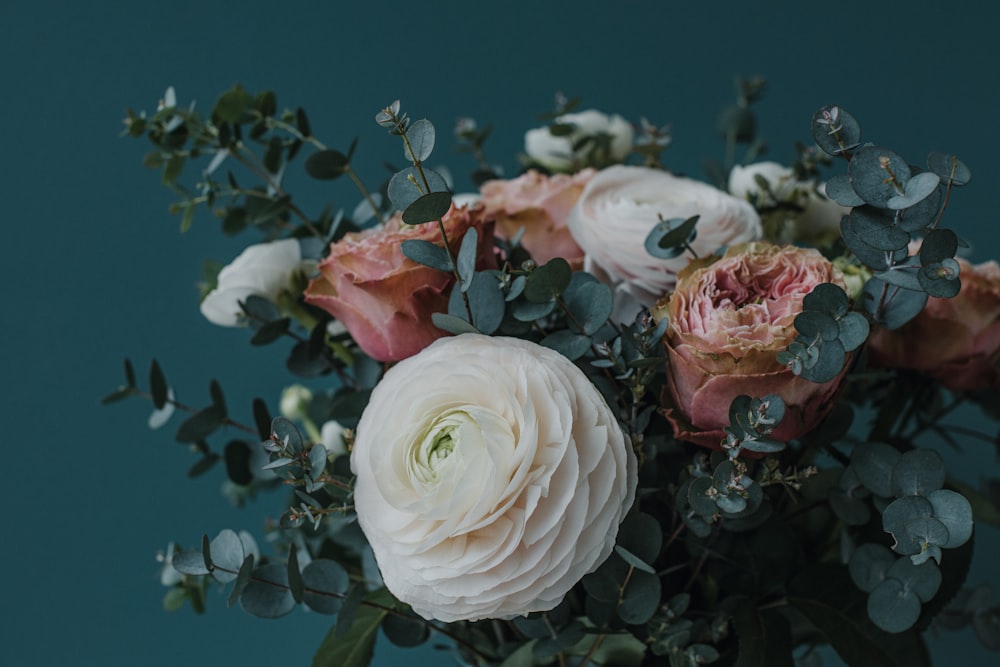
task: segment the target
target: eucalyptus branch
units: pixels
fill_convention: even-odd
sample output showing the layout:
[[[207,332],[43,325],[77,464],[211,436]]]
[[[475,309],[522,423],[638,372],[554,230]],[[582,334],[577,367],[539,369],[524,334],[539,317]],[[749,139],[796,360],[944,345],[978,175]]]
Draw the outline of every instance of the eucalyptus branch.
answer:
[[[230,155],[262,180],[277,193],[282,196],[287,194],[279,182],[265,168],[252,162],[238,151],[229,147]],[[318,238],[323,239],[323,234],[314,226],[309,218],[299,207],[289,200],[287,204],[289,210],[297,216],[302,222],[303,226],[307,228],[309,232]],[[256,155],[241,143],[237,147],[243,149],[248,155],[256,158]]]
[[[257,429],[235,421],[227,417],[225,417],[218,422],[224,426],[230,426],[239,430],[258,435]],[[192,414],[200,412],[200,410],[179,402],[171,398],[167,398],[165,402],[178,410]],[[152,402],[153,398],[152,393],[141,390],[133,387],[131,391],[134,395]]]

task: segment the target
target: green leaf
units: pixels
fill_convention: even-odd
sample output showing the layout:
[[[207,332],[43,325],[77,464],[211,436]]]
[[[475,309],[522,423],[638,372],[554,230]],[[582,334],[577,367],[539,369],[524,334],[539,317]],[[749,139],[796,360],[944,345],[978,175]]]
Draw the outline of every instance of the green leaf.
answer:
[[[403,211],[402,221],[407,224],[414,225],[441,220],[451,207],[452,201],[451,193],[438,191],[420,196]]]
[[[697,234],[696,225],[700,216],[696,215],[686,219],[676,218],[661,221],[655,225],[646,238],[644,243],[647,253],[654,257],[661,259],[671,259],[683,254],[688,247],[695,239]]]
[[[236,85],[221,95],[215,103],[212,114],[218,121],[237,124],[250,121],[254,117],[249,113],[254,107],[255,99],[245,90],[240,85]]]
[[[285,443],[290,450],[295,453],[302,451],[303,447],[303,439],[296,425],[291,421],[284,417],[279,416],[274,419],[271,424],[271,433],[278,442]]]
[[[261,398],[254,398],[252,404],[252,410],[254,421],[260,440],[269,440],[272,432],[271,425],[272,420],[266,403]]]
[[[426,119],[421,119],[412,123],[407,129],[406,135],[408,142],[404,142],[404,157],[411,162],[415,163],[427,160],[431,154],[435,144],[435,129],[432,123]]]
[[[456,316],[445,313],[432,313],[431,318],[434,325],[438,328],[452,334],[473,333],[480,333],[477,328],[467,321]]]
[[[462,240],[456,263],[457,271],[461,284],[461,290],[466,293],[471,286],[473,277],[475,272],[478,249],[478,231],[474,228],[469,228]]]
[[[259,327],[251,338],[250,343],[256,346],[263,346],[274,342],[281,338],[289,329],[291,322],[290,318],[286,317],[268,322]]]
[[[846,352],[850,352],[861,346],[868,338],[870,331],[870,326],[867,319],[861,314],[857,312],[850,312],[838,320],[839,330],[839,340]]]
[[[102,397],[100,402],[102,405],[106,405],[114,403],[124,399],[135,394],[135,390],[132,388],[123,386],[113,392]]]
[[[929,601],[936,595],[942,581],[941,571],[933,561],[928,561],[918,565],[914,564],[910,558],[902,557],[895,561],[886,573],[887,578],[899,580],[905,587],[913,592],[923,602]]]
[[[451,272],[451,262],[446,251],[442,246],[429,241],[418,239],[408,239],[401,242],[401,248],[404,255],[416,263],[449,273]]]
[[[424,643],[429,637],[430,632],[425,621],[417,618],[410,618],[389,614],[382,620],[381,627],[387,639],[395,645],[402,647],[414,647]]]
[[[619,617],[628,624],[639,624],[647,622],[656,611],[660,603],[661,587],[660,579],[655,575],[637,569],[634,570],[622,595],[622,600],[617,612]]]
[[[349,630],[342,635],[337,636],[334,628],[329,631],[313,658],[312,667],[368,667],[373,655],[375,642],[379,627],[388,612],[371,606],[364,606],[359,609]],[[382,603],[392,603],[387,593],[383,593],[377,593],[368,599]]]
[[[225,410],[215,405],[210,405],[194,414],[181,423],[175,436],[176,441],[184,443],[192,443],[203,440],[222,425],[226,417]]]
[[[243,544],[236,532],[230,529],[224,529],[211,541],[210,546],[211,559],[215,567],[212,572],[214,578],[223,583],[228,583],[236,579],[238,572],[245,557]]]
[[[955,548],[961,546],[971,537],[973,529],[973,517],[972,508],[967,499],[960,494],[946,489],[939,489],[928,494],[927,498],[933,509],[933,517],[944,525],[948,531],[949,537],[946,543],[939,545],[945,548]]]
[[[828,105],[818,110],[814,113],[811,126],[814,139],[822,150],[831,155],[837,155],[851,149],[859,144],[861,139],[861,129],[856,119],[846,111],[835,105]]]
[[[335,561],[327,559],[315,559],[305,566],[302,572],[302,580],[304,587],[303,601],[311,610],[324,614],[337,614],[341,609],[350,584],[350,579],[345,569]]]
[[[306,111],[299,106],[296,110],[296,125],[302,135],[307,138],[312,136],[311,128]]]
[[[905,209],[916,205],[936,192],[941,180],[938,175],[931,172],[923,172],[913,176],[905,185],[903,194],[890,197],[887,202],[887,206],[892,209]]]
[[[271,563],[256,568],[251,575],[251,579],[240,597],[240,605],[247,612],[260,618],[278,618],[286,615],[294,609],[296,603],[289,589],[288,576],[288,568],[282,563]]]
[[[853,155],[848,166],[848,172],[852,187],[866,202],[880,208],[887,208],[889,199],[904,193],[903,189],[911,176],[911,169],[905,160],[896,153],[886,148],[872,145],[859,148]]]
[[[916,527],[916,521],[932,517],[933,507],[928,500],[919,496],[907,496],[897,499],[888,505],[882,513],[882,521],[884,531],[891,534],[896,541],[892,546],[893,550],[902,555],[912,555],[921,552],[921,544],[919,537],[910,533],[909,528],[912,524]]]
[[[920,601],[914,592],[908,589],[899,581],[895,579],[886,579],[875,588],[869,596],[867,608],[868,614],[872,621],[881,629],[890,633],[899,633],[911,628],[919,618],[921,607]]]
[[[928,449],[917,449],[905,452],[893,468],[892,479],[892,493],[898,497],[907,496],[925,496],[942,487],[946,476],[946,471],[943,460],[936,451]]]
[[[447,183],[441,175],[429,169],[423,168],[422,173],[412,166],[395,173],[392,177],[387,188],[387,194],[394,207],[401,211],[406,209],[419,198],[429,192],[448,192]],[[425,191],[425,184],[423,178],[426,178],[429,189]]]
[[[183,233],[187,232],[190,228],[192,226],[195,212],[195,205],[191,203],[186,203],[183,207],[183,212],[180,227],[180,232]]]
[[[842,609],[821,599],[803,598],[794,596],[789,598],[789,603],[804,614],[824,635],[841,658],[852,667],[889,667],[899,664],[873,639],[867,635],[857,623],[857,615]]]
[[[227,599],[227,607],[232,607],[239,600],[250,580],[254,564],[254,558],[253,554],[248,554],[245,558],[239,569],[233,588]]]
[[[884,443],[873,442],[871,443],[860,443],[853,448],[851,455],[851,467],[860,482],[873,493],[883,497],[893,497],[892,474],[901,457],[900,452],[893,447]]]
[[[952,259],[958,250],[959,240],[956,234],[949,229],[939,228],[929,232],[923,240],[920,247],[919,256],[922,264],[926,265],[940,262],[946,259]]]
[[[851,556],[848,567],[851,578],[861,591],[870,592],[885,579],[890,569],[897,561],[897,557],[887,548],[881,544],[871,543],[866,543],[859,546]]]
[[[571,280],[565,305],[574,318],[583,328],[583,333],[592,336],[602,327],[611,315],[613,306],[613,297],[611,288],[604,284],[596,281],[588,281],[574,288]]]
[[[467,296],[472,314],[473,324],[478,331],[487,335],[493,334],[500,326],[503,321],[506,309],[506,303],[497,278],[497,271],[480,271],[473,275]]]
[[[150,374],[150,386],[154,407],[158,410],[162,409],[168,400],[168,386],[163,373],[157,361],[152,359]]]
[[[937,152],[933,152],[928,156],[927,165],[929,169],[940,177],[942,181],[946,183],[950,182],[954,186],[961,186],[969,183],[971,179],[971,172],[967,166],[953,155]]]
[[[833,283],[818,283],[803,299],[803,309],[810,311],[819,311],[830,315],[839,319],[847,313],[850,305],[848,296],[842,287]]]
[[[826,196],[842,206],[849,207],[855,207],[864,205],[864,201],[851,187],[849,178],[847,173],[834,175],[826,181],[825,192]]]
[[[825,341],[837,340],[841,331],[837,319],[828,313],[816,310],[804,310],[794,319],[794,326],[801,335],[809,339],[820,338]]]
[[[162,183],[169,186],[175,183],[179,177],[184,167],[185,159],[182,155],[174,155],[170,157],[165,166],[161,178]],[[189,203],[185,202],[187,208],[191,208]]]
[[[614,550],[626,563],[640,571],[655,575],[656,571],[653,567],[645,562],[640,558],[620,545],[615,545]]]
[[[555,296],[563,293],[570,283],[572,272],[567,260],[557,257],[538,267],[528,275],[524,291],[524,297],[529,301],[535,303],[546,303],[552,300]]]
[[[540,341],[541,345],[557,351],[568,359],[574,360],[580,357],[588,351],[592,343],[592,339],[588,336],[566,329],[562,329],[555,332],[547,336]]]
[[[250,468],[252,453],[250,446],[246,442],[238,440],[228,442],[224,449],[223,455],[227,476],[234,484],[242,486],[250,484],[253,480],[253,475]]]
[[[209,569],[206,565],[203,553],[199,551],[179,551],[173,554],[171,561],[171,565],[179,572],[186,575],[199,576],[206,575],[210,573]]]
[[[350,158],[341,152],[333,149],[325,149],[312,154],[306,159],[305,168],[309,175],[319,180],[334,180],[347,172],[350,166]]]

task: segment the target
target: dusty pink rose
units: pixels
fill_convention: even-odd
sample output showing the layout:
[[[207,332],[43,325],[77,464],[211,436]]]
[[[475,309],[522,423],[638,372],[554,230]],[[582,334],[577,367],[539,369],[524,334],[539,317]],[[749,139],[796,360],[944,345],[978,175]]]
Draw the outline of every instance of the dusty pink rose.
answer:
[[[922,313],[901,328],[891,331],[881,329],[873,333],[869,343],[871,363],[883,366],[912,369],[926,372],[950,389],[971,391],[1000,387],[1000,266],[994,260],[976,266],[959,258],[962,286],[958,295],[950,299],[930,297]]]
[[[668,380],[664,400],[667,416],[676,428],[678,438],[717,449],[725,438],[723,429],[730,424],[728,410],[733,399],[744,393],[760,398],[771,393],[781,396],[786,405],[786,416],[772,436],[784,440],[796,439],[816,426],[828,412],[842,377],[820,385],[797,377],[775,358],[797,335],[793,322],[801,311],[803,298],[819,283],[830,282],[845,286],[840,272],[816,250],[757,242],[730,247],[724,256],[713,263],[698,260],[679,273],[675,291],[657,304],[655,315],[670,318],[665,338]]]
[[[305,292],[306,301],[327,311],[343,324],[364,352],[378,361],[396,361],[412,356],[446,333],[432,324],[431,313],[447,311],[448,298],[455,281],[452,275],[416,263],[404,256],[401,249],[402,240],[419,239],[442,244],[438,226],[435,222],[412,226],[403,224],[398,214],[381,226],[346,236],[332,245],[329,256],[319,264],[320,275],[311,281]],[[452,253],[457,253],[466,232],[475,226],[479,233],[477,269],[496,268],[492,249],[493,224],[484,217],[482,208],[453,207],[445,217],[444,223]]]
[[[496,236],[511,240],[523,228],[521,244],[538,264],[543,264],[556,257],[560,257],[572,263],[577,262],[582,266],[583,252],[573,238],[566,224],[569,214],[586,185],[596,172],[592,169],[585,169],[572,175],[560,174],[549,177],[532,169],[514,179],[488,181],[481,186],[482,202],[486,208],[486,216],[496,220]]]

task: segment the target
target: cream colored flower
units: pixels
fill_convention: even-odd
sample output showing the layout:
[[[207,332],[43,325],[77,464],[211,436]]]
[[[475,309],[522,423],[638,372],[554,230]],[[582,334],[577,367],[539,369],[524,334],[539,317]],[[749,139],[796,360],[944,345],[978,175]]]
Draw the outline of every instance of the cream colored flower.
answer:
[[[201,302],[201,312],[212,323],[222,326],[239,326],[242,322],[242,310],[239,304],[251,296],[259,296],[275,302],[280,293],[289,285],[293,272],[302,266],[302,258],[299,243],[294,239],[285,239],[273,242],[249,246],[232,262],[221,270],[217,279],[217,286]]]
[[[387,588],[424,618],[446,621],[506,618],[554,608],[581,577],[597,568],[612,552],[619,524],[633,503],[637,476],[635,456],[616,419],[597,389],[576,366],[554,351],[524,340],[467,334],[440,340],[393,367],[376,387],[357,428],[351,459],[356,478],[355,503],[359,522],[372,547]]]

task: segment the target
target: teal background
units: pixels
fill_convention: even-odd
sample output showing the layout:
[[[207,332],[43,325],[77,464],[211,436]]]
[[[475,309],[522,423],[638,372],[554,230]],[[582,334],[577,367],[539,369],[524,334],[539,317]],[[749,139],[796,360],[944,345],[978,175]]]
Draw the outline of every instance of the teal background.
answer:
[[[2,390],[3,444],[0,665],[306,665],[329,625],[329,618],[299,610],[279,621],[263,621],[226,607],[224,596],[211,594],[207,616],[162,612],[155,553],[171,539],[190,544],[225,527],[245,528],[262,538],[262,518],[279,510],[279,499],[268,495],[243,510],[230,509],[220,495],[221,469],[194,481],[184,475],[196,457],[173,442],[171,429],[149,433],[144,424],[150,407],[137,400],[102,408],[97,401],[121,381],[121,357],[130,355],[142,376],[155,355],[182,401],[206,403],[208,381],[219,378],[234,414],[248,416],[251,397],[261,395],[276,409],[278,393],[291,380],[283,371],[284,348],[250,348],[245,332],[213,327],[198,314],[195,286],[203,258],[230,259],[254,238],[222,239],[216,221],[202,214],[185,236],[167,211],[171,196],[140,163],[146,145],[118,137],[126,108],[153,110],[168,84],[207,111],[220,91],[239,81],[250,90],[274,89],[281,105],[308,109],[316,136],[342,150],[358,135],[360,171],[374,184],[382,175],[381,160],[401,161],[400,148],[373,123],[374,112],[397,97],[415,118],[427,116],[445,136],[458,115],[497,125],[487,153],[514,174],[522,138],[559,91],[584,97],[585,106],[673,125],[676,141],[665,157],[668,167],[700,176],[700,158],[722,153],[713,129],[715,114],[733,98],[732,75],[765,74],[770,90],[759,108],[772,159],[789,162],[794,140],[807,140],[809,117],[820,104],[839,103],[860,119],[866,135],[918,162],[931,150],[954,151],[973,169],[974,185],[955,193],[947,219],[972,241],[974,260],[998,255],[996,133],[998,52],[994,11],[981,2],[724,2],[354,2],[241,1],[93,2],[2,0],[0,9],[0,180],[2,228]],[[294,173],[290,181],[308,188],[307,211],[329,199],[350,210],[359,199],[347,181],[318,186]],[[966,632],[931,641],[936,656],[960,655],[965,665],[990,664],[989,657]],[[971,582],[988,579],[997,554],[996,530],[983,529]],[[973,441],[965,466],[971,477],[996,474],[995,456]],[[435,155],[461,177],[472,165],[443,140]],[[395,665],[402,655],[380,642],[375,664]],[[422,665],[447,660],[426,649]]]

